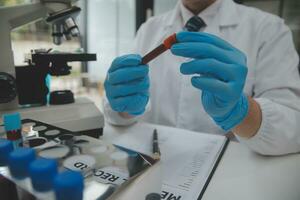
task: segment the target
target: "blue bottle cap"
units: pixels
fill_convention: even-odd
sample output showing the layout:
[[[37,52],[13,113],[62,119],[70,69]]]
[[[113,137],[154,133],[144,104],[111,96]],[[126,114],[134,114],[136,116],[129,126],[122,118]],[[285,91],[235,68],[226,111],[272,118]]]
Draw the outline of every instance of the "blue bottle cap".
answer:
[[[14,113],[10,114],[7,114],[3,115],[3,120],[6,132],[7,131],[16,130],[21,128],[21,118],[19,113]]]
[[[33,161],[35,160],[35,152],[33,149],[29,148],[18,148],[9,154],[8,162],[9,166],[9,169],[11,173],[15,178],[22,179],[28,176],[28,172],[29,164]]]
[[[56,161],[52,159],[48,159],[40,158],[30,163],[29,168],[29,173],[31,180],[33,188],[38,191],[42,192],[51,190],[53,187],[53,180],[57,173],[58,165]]]
[[[8,164],[8,160],[9,152],[10,154],[13,150],[13,143],[11,141],[3,139],[0,139],[0,166],[4,166]]]
[[[83,198],[83,187],[84,189],[83,177],[80,172],[72,171],[66,171],[57,175],[54,180],[54,187],[56,198],[56,200],[71,200],[69,199],[76,200],[82,200]]]

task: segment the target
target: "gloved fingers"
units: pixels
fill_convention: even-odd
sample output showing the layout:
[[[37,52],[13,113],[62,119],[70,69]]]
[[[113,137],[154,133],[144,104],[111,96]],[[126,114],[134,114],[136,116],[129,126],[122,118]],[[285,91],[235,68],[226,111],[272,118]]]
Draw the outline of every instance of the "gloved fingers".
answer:
[[[118,103],[119,102],[115,100],[117,99],[112,99],[108,98],[110,103],[111,108],[115,111],[118,112],[125,112],[126,104],[122,104]],[[123,98],[127,98],[125,97],[120,97],[120,99]]]
[[[149,98],[148,93],[144,94],[136,94],[128,96],[120,97],[116,98],[111,101],[111,106],[113,109],[114,110],[118,112],[126,112],[133,115],[142,114],[145,110],[145,108],[148,102]]]
[[[130,55],[126,55],[115,58],[111,65],[111,66],[108,72],[112,72],[120,68],[132,66],[140,65],[142,59],[140,55],[136,54],[128,54]]]
[[[121,68],[116,70],[108,74],[108,80],[112,85],[117,84],[129,82],[137,79],[141,79],[148,75],[149,69],[150,68],[145,65],[138,65],[133,67]]]
[[[245,81],[247,76],[248,70],[248,68],[244,65],[234,64],[236,65],[231,65],[232,69],[235,73],[234,79],[236,80],[240,80],[241,82],[241,80]]]
[[[231,106],[227,106],[229,105],[228,102],[216,97],[216,95],[212,93],[208,92],[203,92],[201,98],[204,109],[208,112],[210,116],[215,117],[219,116],[223,116],[227,113]]]
[[[232,51],[225,50],[211,44],[200,42],[184,42],[186,43],[181,43],[175,44],[171,47],[171,51],[174,55],[191,58],[200,59],[213,59],[226,63],[231,64],[235,63],[235,61],[236,55],[232,53]]]
[[[195,42],[199,42],[208,43],[216,46],[223,49],[228,50],[232,50],[236,48],[224,40],[214,35],[208,33],[200,32],[187,32],[183,31],[176,34],[176,38],[178,43]]]
[[[202,76],[198,77],[194,76],[196,77],[192,77],[191,81],[193,86],[201,90],[209,92],[221,97],[223,96],[227,96],[230,91],[230,89],[227,83],[221,81],[213,77],[206,76]]]
[[[148,93],[146,94],[138,94],[136,95],[137,97],[131,99],[132,104],[131,102],[130,106],[127,106],[128,113],[132,115],[139,115],[145,112],[145,109],[149,99],[149,95]]]
[[[181,73],[187,75],[195,74],[208,75],[215,77],[221,80],[226,82],[235,78],[235,71],[230,64],[223,63],[218,61],[219,60],[211,59],[197,59],[189,62],[183,63],[180,68]]]
[[[149,77],[146,77],[138,81],[130,82],[126,84],[111,85],[110,83],[106,83],[105,87],[106,91],[106,95],[110,97],[111,98],[115,98],[125,96],[127,96],[139,93],[144,93],[148,91],[149,87]]]
[[[128,112],[130,115],[137,116],[143,114],[145,112],[145,108],[142,108],[142,109],[134,111]]]

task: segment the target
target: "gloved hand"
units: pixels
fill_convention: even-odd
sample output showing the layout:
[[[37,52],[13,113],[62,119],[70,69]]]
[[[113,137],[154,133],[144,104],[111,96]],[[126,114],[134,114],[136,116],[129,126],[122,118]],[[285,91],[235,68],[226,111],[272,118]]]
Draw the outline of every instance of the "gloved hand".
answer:
[[[149,99],[149,78],[148,74],[149,70],[147,65],[141,65],[141,56],[130,54],[132,55],[127,55],[116,58],[112,63],[107,75],[104,85],[106,93],[107,98],[113,110],[120,112],[125,112],[131,115],[139,115],[143,113]]]
[[[176,55],[191,58],[194,60],[182,64],[180,68],[181,73],[187,75],[194,75],[191,80],[192,85],[202,91],[202,103],[205,110],[221,128],[227,131],[239,124],[247,116],[248,110],[248,99],[243,93],[243,89],[247,74],[246,57],[242,52],[223,40],[213,35],[207,33],[185,32],[181,32],[176,35],[178,43],[174,44],[171,48],[172,53]]]

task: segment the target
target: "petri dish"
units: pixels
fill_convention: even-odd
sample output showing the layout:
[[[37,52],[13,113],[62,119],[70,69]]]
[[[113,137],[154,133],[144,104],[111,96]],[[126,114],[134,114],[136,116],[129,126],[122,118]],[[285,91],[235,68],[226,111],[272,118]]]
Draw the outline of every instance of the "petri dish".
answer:
[[[90,152],[95,154],[99,154],[104,153],[108,151],[108,147],[106,146],[101,146],[97,147],[94,147],[90,149]]]
[[[42,131],[47,129],[47,127],[45,126],[37,126],[33,127],[33,130],[36,131]]]
[[[70,151],[71,150],[67,147],[62,145],[56,145],[58,146],[49,147],[41,150],[38,154],[40,156],[45,158],[58,159],[65,158],[63,157],[67,156]]]
[[[60,131],[55,129],[53,130],[49,130],[44,133],[46,137],[47,136],[56,136],[61,133],[60,132]]]
[[[36,125],[36,123],[34,122],[30,122],[22,124],[23,127],[32,126],[32,127]]]
[[[111,158],[113,162],[112,163],[117,166],[123,167],[127,166],[128,156],[128,154],[122,151],[118,151],[113,153],[110,155],[110,159]]]

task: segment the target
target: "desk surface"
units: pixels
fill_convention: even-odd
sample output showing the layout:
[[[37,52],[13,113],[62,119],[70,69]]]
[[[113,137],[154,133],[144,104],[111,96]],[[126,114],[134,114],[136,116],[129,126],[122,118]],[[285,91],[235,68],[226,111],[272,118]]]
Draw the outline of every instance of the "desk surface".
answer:
[[[205,200],[283,200],[300,200],[300,155],[298,154],[278,157],[266,157],[260,156],[252,152],[246,147],[236,142],[230,142],[226,151],[202,199]],[[105,129],[103,139],[108,140],[112,140],[120,135],[122,128],[113,128],[107,124]]]
[[[230,142],[228,147],[203,197],[203,200],[241,200],[239,199],[248,200],[300,200],[300,154],[277,157],[266,157],[260,156],[250,151],[247,147],[235,142]]]

